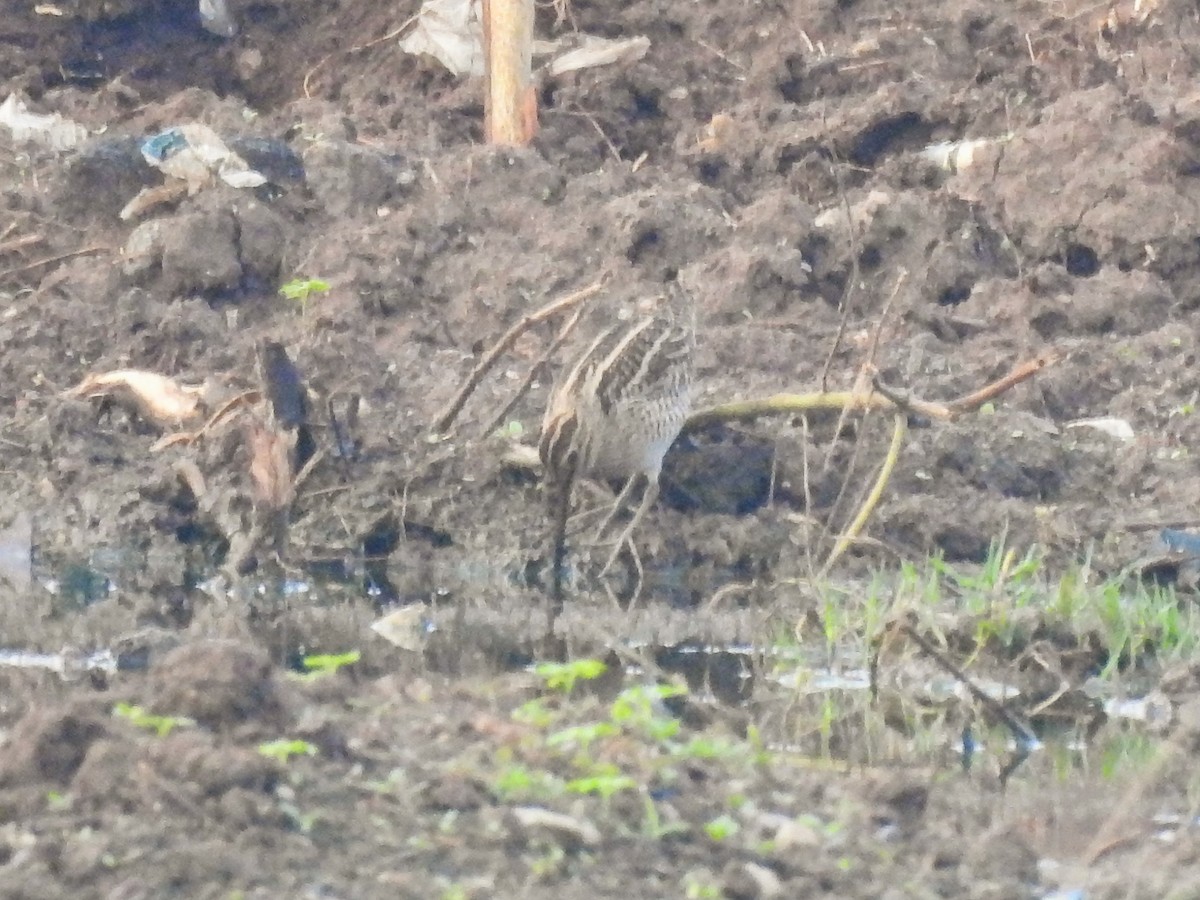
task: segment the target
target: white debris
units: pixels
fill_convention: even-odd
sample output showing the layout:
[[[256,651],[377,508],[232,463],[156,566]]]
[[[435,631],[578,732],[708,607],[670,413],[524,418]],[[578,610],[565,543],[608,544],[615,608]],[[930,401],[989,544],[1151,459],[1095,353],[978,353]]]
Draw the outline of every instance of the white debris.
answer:
[[[1136,436],[1134,429],[1127,420],[1115,417],[1099,417],[1097,418],[1081,419],[1067,423],[1066,428],[1087,428],[1099,431],[1120,441],[1127,442],[1134,440]]]
[[[34,143],[59,151],[71,150],[90,136],[87,128],[56,113],[47,115],[29,112],[26,104],[11,93],[0,107],[0,123],[11,131],[14,141]]]

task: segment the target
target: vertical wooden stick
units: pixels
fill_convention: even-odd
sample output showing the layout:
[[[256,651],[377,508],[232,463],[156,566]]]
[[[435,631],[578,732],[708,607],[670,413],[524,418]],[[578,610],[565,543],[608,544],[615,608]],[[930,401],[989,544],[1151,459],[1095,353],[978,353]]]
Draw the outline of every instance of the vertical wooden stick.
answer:
[[[537,132],[537,100],[531,74],[534,9],[534,0],[483,0],[483,27],[486,71],[485,138],[490,143],[517,146],[527,145]]]

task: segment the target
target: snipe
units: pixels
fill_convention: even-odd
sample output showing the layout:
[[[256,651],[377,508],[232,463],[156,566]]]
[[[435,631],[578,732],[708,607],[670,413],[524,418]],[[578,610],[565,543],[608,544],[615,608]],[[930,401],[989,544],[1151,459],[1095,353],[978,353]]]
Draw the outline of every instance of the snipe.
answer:
[[[556,600],[561,599],[566,524],[572,483],[577,476],[625,480],[625,485],[596,535],[602,535],[631,495],[640,477],[647,483],[638,509],[619,537],[601,573],[610,568],[657,497],[662,460],[681,429],[690,409],[695,337],[694,310],[674,296],[653,313],[632,322],[607,328],[591,343],[552,392],[544,418],[539,450],[545,469],[553,521],[553,592]]]

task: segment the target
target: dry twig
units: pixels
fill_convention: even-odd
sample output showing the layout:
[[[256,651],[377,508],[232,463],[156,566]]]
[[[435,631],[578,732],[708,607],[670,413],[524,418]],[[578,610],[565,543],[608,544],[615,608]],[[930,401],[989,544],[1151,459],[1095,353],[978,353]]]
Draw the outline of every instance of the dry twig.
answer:
[[[180,432],[164,436],[157,441],[151,447],[151,452],[157,452],[172,446],[190,444],[204,436],[221,421],[227,417],[236,409],[257,402],[262,399],[262,392],[257,390],[250,390],[239,394],[227,401],[210,416],[197,430],[189,432]]]
[[[348,55],[368,49],[381,43],[398,37],[407,29],[418,20],[420,14],[416,13],[405,20],[401,25],[384,35],[348,49],[343,54]],[[334,57],[337,53],[329,53],[320,59],[306,72],[302,82],[303,93],[306,99],[312,99],[311,84],[312,77]]]
[[[41,234],[35,233],[7,240],[0,241],[0,253],[6,253],[21,249],[25,247],[40,243],[45,239]],[[4,232],[5,236],[15,225],[14,225]]]
[[[58,255],[39,259],[0,271],[0,280],[12,275],[27,271],[38,267],[68,260],[77,256],[100,252],[111,252],[111,248],[103,245],[90,246]]]
[[[486,351],[455,396],[439,416],[433,426],[434,433],[445,433],[465,404],[470,395],[497,361],[516,341],[529,328],[568,310],[597,294],[603,286],[604,278],[553,302],[524,317],[513,326],[490,348]]]
[[[881,652],[894,632],[903,635],[914,642],[921,651],[937,665],[962,684],[975,701],[1009,729],[1018,745],[1018,754],[1023,750],[1026,755],[1039,742],[1032,729],[1000,702],[986,693],[959,667],[916,630],[916,616],[910,613],[900,620],[891,623],[876,641],[869,665],[872,696],[876,697],[878,690],[878,671]]]
[[[500,427],[516,405],[530,388],[539,370],[562,346],[573,332],[579,321],[584,310],[584,306],[578,306],[569,320],[562,327],[543,353],[530,367],[521,385],[505,406],[482,430],[482,436],[487,436]]]

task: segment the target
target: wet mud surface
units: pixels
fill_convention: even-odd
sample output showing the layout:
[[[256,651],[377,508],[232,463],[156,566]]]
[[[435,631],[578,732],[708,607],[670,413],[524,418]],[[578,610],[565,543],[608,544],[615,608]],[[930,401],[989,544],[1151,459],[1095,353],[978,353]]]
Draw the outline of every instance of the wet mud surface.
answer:
[[[1195,455],[1200,269],[1200,22],[1191,4],[899,3],[571,2],[539,10],[540,33],[649,37],[642,60],[560,76],[540,85],[541,133],[528,150],[483,146],[481,84],[400,52],[393,35],[416,6],[360,2],[230,3],[241,31],[227,40],[203,31],[191,3],[0,4],[0,92],[84,125],[91,137],[62,152],[0,132],[0,520],[5,548],[33,544],[33,568],[4,564],[0,647],[76,655],[111,649],[123,667],[107,674],[0,668],[0,896],[446,896],[1047,896],[1059,885],[1087,885],[1089,896],[1166,896],[1195,882],[1195,836],[1186,777],[1170,778],[1195,747],[1190,671],[1161,682],[1177,726],[1150,774],[1107,780],[1102,759],[1040,760],[998,786],[1004,734],[988,763],[964,772],[946,743],[916,755],[897,730],[823,728],[821,702],[759,703],[739,668],[720,704],[713,673],[695,683],[670,741],[623,722],[589,750],[596,763],[629,766],[638,789],[513,784],[514,770],[570,781],[579,759],[546,734],[613,719],[619,684],[560,692],[521,666],[544,655],[604,656],[613,648],[770,641],[829,621],[813,576],[870,486],[890,441],[892,416],[789,415],[685,435],[668,458],[660,501],[637,536],[647,587],[634,610],[618,609],[624,574],[599,582],[582,534],[572,545],[571,601],[549,649],[544,644],[547,519],[538,473],[513,457],[532,443],[562,354],[543,360],[558,324],[528,330],[475,390],[447,434],[430,429],[487,347],[531,310],[599,282],[571,348],[678,277],[697,304],[698,405],[853,386],[868,362],[892,388],[929,401],[961,397],[1049,350],[1059,361],[975,413],[946,422],[914,420],[867,535],[828,576],[848,592],[905,559],[983,565],[994,542],[1041,548],[1051,569],[1117,573],[1144,549],[1146,523],[1188,523],[1200,501]],[[253,188],[213,182],[159,195],[122,219],[134,197],[165,182],[140,151],[145,138],[186,123],[206,124],[267,181]],[[289,495],[287,525],[262,514],[271,482],[254,461],[299,452],[263,431],[264,347],[283,348],[302,380],[310,466]],[[117,397],[63,396],[93,374],[144,369],[204,390],[201,413],[166,426]],[[367,627],[396,604],[418,604],[416,651],[393,647]],[[322,679],[296,679],[304,655],[356,648],[362,660]],[[239,396],[243,404],[196,440],[161,446]],[[112,711],[120,703],[151,716],[187,718],[166,734]],[[735,748],[716,757],[675,747],[694,737]],[[665,660],[623,659],[632,685]],[[301,299],[278,290],[307,278],[329,285]],[[288,759],[259,750],[284,738],[305,744]],[[1080,422],[1097,417],[1127,422],[1125,437]],[[1081,672],[1103,656],[1077,635]],[[860,691],[844,718],[869,719]],[[532,388],[495,421],[533,369]],[[611,497],[604,488],[581,492],[586,507]],[[550,718],[518,714],[536,699]]]

